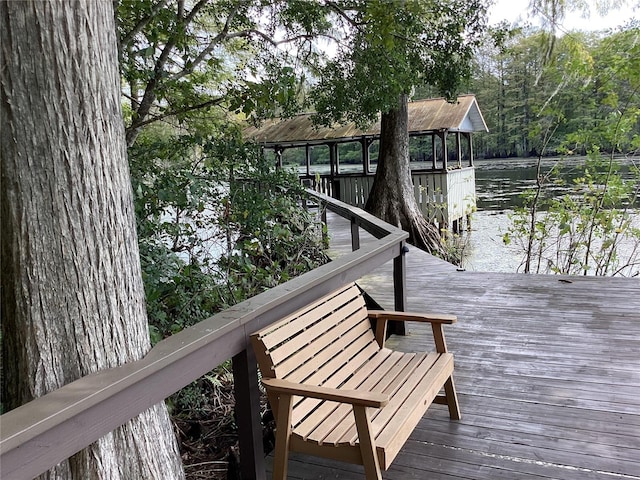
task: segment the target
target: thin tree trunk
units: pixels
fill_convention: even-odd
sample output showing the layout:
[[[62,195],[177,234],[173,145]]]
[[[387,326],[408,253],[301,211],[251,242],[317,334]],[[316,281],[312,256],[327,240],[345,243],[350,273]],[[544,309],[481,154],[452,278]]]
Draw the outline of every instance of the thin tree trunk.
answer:
[[[417,247],[439,256],[446,258],[438,230],[435,224],[427,221],[422,214],[415,198],[409,162],[408,99],[407,95],[401,95],[398,108],[382,114],[381,121],[381,132],[379,158],[373,185],[365,209],[379,218],[408,232],[410,236],[408,241]]]
[[[1,106],[1,212],[3,383],[3,404],[12,409],[88,374],[142,358],[150,348],[121,109],[114,18],[111,0],[80,2],[0,2],[0,48],[2,53]],[[159,404],[87,448],[48,473],[45,478],[108,479],[184,478],[174,433],[164,404]]]

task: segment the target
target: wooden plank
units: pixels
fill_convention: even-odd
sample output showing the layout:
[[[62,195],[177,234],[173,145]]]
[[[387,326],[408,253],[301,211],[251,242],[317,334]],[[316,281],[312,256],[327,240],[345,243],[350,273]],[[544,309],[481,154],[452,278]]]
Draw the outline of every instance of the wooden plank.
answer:
[[[528,375],[501,374],[490,368],[468,373],[465,369],[460,368],[460,371],[456,370],[456,376],[465,386],[465,392],[470,393],[475,392],[487,385],[499,386],[499,391],[515,391],[523,393],[534,393],[542,396],[572,399],[578,397],[585,400],[601,401],[603,405],[614,404],[624,404],[632,406],[638,406],[637,388],[630,385],[622,385],[615,391],[603,391],[603,387],[609,386],[612,379],[600,379],[599,383],[549,377],[539,377]]]
[[[365,381],[360,384],[359,388],[386,393],[392,396],[396,396],[396,391],[410,373],[414,371],[416,366],[420,364],[420,356],[405,354],[385,372],[374,371]],[[314,432],[313,438],[321,442],[336,445],[341,443],[355,445],[357,437],[356,430],[354,422],[350,421],[348,412],[344,410],[340,412],[343,416],[342,421],[330,428],[322,428]],[[373,420],[381,411],[377,411],[371,414]],[[378,434],[375,430],[373,434]],[[396,409],[393,405],[391,408]]]
[[[360,294],[358,290],[353,288],[350,284],[341,289],[326,296],[296,312],[269,326],[258,333],[260,339],[268,350],[278,345],[290,337],[296,332],[305,328],[319,320],[317,313],[318,309],[330,311],[338,308],[346,303],[350,302]],[[293,321],[294,325],[290,325]]]
[[[604,474],[584,469],[575,469],[565,465],[534,461],[505,452],[504,454],[488,454],[481,450],[475,449],[466,449],[436,444],[409,441],[406,447],[397,457],[392,468],[386,475],[387,479],[397,478],[392,472],[410,472],[418,476],[410,478],[431,478],[448,473],[458,479],[498,479],[509,480],[532,479],[541,480],[546,479],[561,480],[603,480],[608,477]]]
[[[556,407],[540,403],[516,402],[495,397],[483,397],[460,393],[460,399],[467,414],[483,414],[487,416],[495,416],[516,421],[533,422],[541,428],[547,428],[547,426],[556,426],[577,431],[585,431],[585,435],[591,436],[597,433],[637,438],[640,434],[640,416],[631,414],[622,414],[600,410],[600,411],[588,411],[588,418],[585,418],[585,413],[582,409],[574,407],[563,408],[561,416],[554,415],[558,412]]]
[[[325,335],[330,335],[338,338],[357,325],[365,322],[366,312],[366,308],[362,305],[352,302],[337,309],[327,315],[331,310],[328,308],[325,312],[318,308],[313,310],[311,313],[315,314],[317,321],[313,322],[309,321],[300,325],[294,322],[286,327],[290,335],[289,339],[281,346],[270,349],[269,354],[272,362],[277,366],[281,364],[284,360],[299,352],[303,352],[308,345],[311,339],[318,339]],[[317,319],[321,314],[323,318]],[[286,328],[281,328],[278,333]],[[301,336],[300,332],[305,332]]]
[[[306,438],[310,430],[305,425],[311,424],[316,426],[320,422],[319,417],[329,418],[337,406],[322,405],[326,408],[318,408],[320,401],[311,399],[301,400],[300,405],[296,405],[294,413],[294,424],[296,428],[296,432]],[[312,384],[320,384],[324,386],[354,389],[359,385],[355,382],[343,383],[353,375],[353,369],[343,368],[327,379],[327,375],[322,371],[317,375],[327,381],[318,381],[317,377],[312,376],[306,381]],[[354,364],[363,365],[368,371],[370,363],[374,367],[378,361],[375,355],[378,351],[375,345],[371,344],[364,349],[352,360]],[[297,424],[300,419],[304,419],[303,424]],[[313,412],[313,416],[308,415]]]
[[[367,375],[360,375],[347,385],[350,387],[393,395],[392,385],[400,381],[398,377],[402,371],[410,370],[410,363],[419,361],[412,355],[395,353],[387,356],[384,362],[380,364]],[[351,407],[347,405],[341,405],[336,408],[332,417],[332,421],[318,427],[308,434],[309,439],[320,444],[324,443],[338,445],[341,441],[345,443],[356,444],[352,439],[343,440],[344,431],[355,431],[355,424]],[[378,413],[373,411],[372,415]]]
[[[274,458],[273,479],[287,479],[289,446],[291,430],[291,426],[290,418],[292,410],[292,399],[291,395],[280,395],[277,418],[280,419],[280,423],[281,427],[276,430],[276,441]]]
[[[454,445],[459,449],[482,451],[488,455],[503,456],[510,456],[514,458],[531,459],[548,465],[563,465],[587,471],[597,471],[613,473],[620,477],[630,475],[632,479],[638,479],[637,475],[640,470],[640,462],[620,456],[614,458],[618,449],[614,447],[604,446],[589,442],[570,442],[540,435],[524,435],[518,432],[512,433],[495,429],[473,428],[466,425],[463,420],[454,433],[450,431],[446,433],[431,429],[416,428],[412,437],[415,441],[445,445]],[[602,478],[611,478],[616,476],[610,475]]]
[[[373,358],[368,360],[358,372],[346,381],[342,386],[349,389],[360,388],[364,388],[366,379],[374,378],[378,376],[386,376],[389,370],[399,359],[404,358],[401,353],[388,350],[382,350]],[[313,416],[308,417],[295,428],[296,433],[307,439],[312,432],[316,430],[321,423],[326,419],[332,418],[335,422],[338,418],[344,418],[347,414],[350,408],[346,407],[341,407],[341,411],[337,411],[340,405],[326,402],[315,410]],[[311,410],[304,412],[308,414]]]
[[[277,377],[281,373],[287,377],[281,377],[296,382],[304,382],[306,378],[322,366],[326,364],[334,364],[330,360],[343,350],[345,344],[354,343],[360,338],[362,347],[374,339],[370,327],[363,321],[358,324],[357,328],[350,328],[342,338],[341,336],[342,343],[335,343],[336,338],[326,334],[322,339],[315,342],[319,347],[322,346],[323,350],[315,357],[309,360],[305,354],[300,360],[305,360],[304,363],[297,362],[298,358],[295,355],[279,366],[275,369]]]
[[[355,422],[357,427],[359,442],[363,463],[367,480],[382,480],[377,452],[371,423],[365,407],[354,407]]]
[[[390,395],[391,400],[385,408],[372,413],[371,417],[374,427],[376,438],[394,415],[402,423],[402,416],[398,411],[403,408],[404,404],[411,395],[420,379],[425,379],[438,357],[436,354],[414,354],[416,355],[406,354],[410,361],[401,370],[394,372],[394,376],[388,375],[384,378],[377,379],[373,387],[373,391],[381,391]],[[355,444],[358,436],[354,425],[344,422],[333,430],[322,440],[327,443],[337,444],[344,443]],[[384,448],[385,444],[378,439],[378,445]],[[436,389],[441,389],[442,382]],[[430,381],[434,379],[429,376]]]
[[[407,396],[400,409],[395,412],[394,416],[384,418],[384,409],[375,419],[375,428],[383,423],[384,427],[380,432],[376,440],[385,453],[385,468],[388,468],[395,457],[439,391],[440,387],[453,371],[453,359],[450,355],[444,354],[439,359],[421,378],[420,382],[412,388],[411,393]]]
[[[528,436],[538,435],[559,441],[567,441],[567,447],[578,446],[577,453],[585,451],[581,446],[586,436],[595,434],[599,435],[595,442],[603,455],[605,447],[614,447],[606,450],[610,454],[615,451],[615,458],[637,461],[637,453],[633,450],[632,446],[637,440],[635,433],[624,435],[616,433],[607,433],[599,431],[595,428],[588,428],[590,421],[586,421],[584,413],[576,424],[570,427],[545,424],[538,421],[534,418],[524,419],[520,416],[507,415],[501,416],[492,407],[489,414],[473,410],[470,412],[465,408],[464,425],[484,431],[498,430],[519,436],[524,439]],[[429,416],[433,421],[429,423],[429,430],[438,431],[445,433],[450,432],[451,428],[447,421],[439,416]]]

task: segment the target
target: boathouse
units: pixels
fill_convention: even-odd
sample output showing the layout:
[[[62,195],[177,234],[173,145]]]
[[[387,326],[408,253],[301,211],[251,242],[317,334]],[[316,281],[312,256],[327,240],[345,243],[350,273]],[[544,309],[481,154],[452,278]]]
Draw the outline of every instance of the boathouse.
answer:
[[[475,178],[472,133],[489,131],[474,95],[462,95],[452,104],[442,98],[413,101],[408,104],[411,166],[415,197],[425,218],[436,222],[443,228],[459,229],[461,220],[468,217],[476,207]],[[380,120],[366,129],[358,129],[354,123],[337,124],[330,127],[320,127],[313,124],[311,114],[303,114],[287,119],[267,120],[258,127],[250,127],[245,130],[245,137],[256,141],[265,149],[273,152],[278,165],[297,169],[304,183],[320,192],[357,207],[364,207],[372,187],[377,163],[377,149],[380,136]]]

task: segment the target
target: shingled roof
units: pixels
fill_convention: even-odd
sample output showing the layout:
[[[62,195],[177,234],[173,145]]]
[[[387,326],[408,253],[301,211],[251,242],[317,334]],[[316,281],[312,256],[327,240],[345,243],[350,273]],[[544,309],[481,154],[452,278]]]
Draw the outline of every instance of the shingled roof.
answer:
[[[332,141],[345,142],[359,139],[364,136],[374,137],[380,135],[380,119],[366,130],[357,129],[354,123],[338,124],[331,127],[320,127],[314,126],[311,120],[312,114],[303,114],[287,119],[274,119],[265,121],[258,127],[247,127],[244,132],[245,137],[267,146],[291,146],[311,144],[320,144]],[[455,103],[449,103],[443,98],[421,100],[409,102],[409,135],[427,134],[430,132],[446,130],[456,132],[484,132],[488,131],[487,127],[474,95],[461,95]]]

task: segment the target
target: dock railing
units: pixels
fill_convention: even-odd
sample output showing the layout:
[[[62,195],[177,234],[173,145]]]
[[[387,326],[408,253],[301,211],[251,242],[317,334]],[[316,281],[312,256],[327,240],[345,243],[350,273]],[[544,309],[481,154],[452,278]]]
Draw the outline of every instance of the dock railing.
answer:
[[[464,219],[474,211],[476,207],[475,176],[475,167],[471,166],[448,170],[412,170],[411,175],[414,191],[414,196],[422,214],[427,220],[436,222],[443,228],[451,227],[454,223]],[[339,199],[347,204],[363,208],[366,204],[374,182],[374,176],[360,173],[352,173],[336,176],[329,175],[307,176],[301,177],[304,184],[312,186],[314,190]]]
[[[320,194],[308,191],[323,205],[351,222],[353,252],[221,312],[158,343],[143,359],[84,377],[0,416],[0,465],[3,480],[30,479],[46,471],[231,358],[233,367],[242,479],[266,479],[260,413],[260,393],[257,367],[249,341],[249,335],[347,283],[356,280],[377,267],[394,259],[395,309],[404,310],[404,260],[406,233],[361,210]],[[360,248],[359,228],[366,230],[376,238]]]

